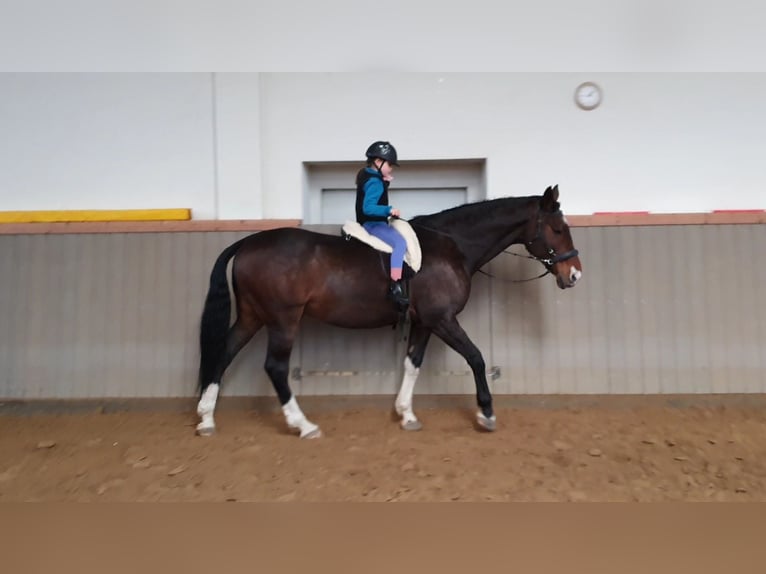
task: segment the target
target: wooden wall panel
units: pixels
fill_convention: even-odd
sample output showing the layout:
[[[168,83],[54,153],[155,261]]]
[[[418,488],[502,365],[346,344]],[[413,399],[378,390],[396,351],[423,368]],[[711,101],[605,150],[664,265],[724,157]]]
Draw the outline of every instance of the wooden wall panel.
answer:
[[[560,291],[550,276],[527,284],[506,281],[534,276],[542,270],[538,263],[501,254],[487,269],[496,278],[475,277],[473,297],[459,320],[483,352],[488,368],[499,367],[502,375],[489,384],[496,394],[543,394],[766,393],[766,309],[761,296],[766,279],[763,251],[766,240],[766,224],[578,226],[572,231],[584,265],[583,282],[573,289]],[[0,399],[139,397],[182,397],[195,395],[198,360],[198,325],[213,261],[224,247],[249,232],[242,229],[211,231],[142,232],[0,235]],[[303,378],[290,380],[297,394],[394,394],[401,379],[405,344],[398,333],[387,329],[365,332],[336,329],[309,322],[296,343],[291,368],[300,370]],[[474,394],[473,380],[464,361],[439,341],[432,340],[415,394]],[[226,395],[274,395],[263,369],[267,334],[260,332],[234,361],[225,380]]]

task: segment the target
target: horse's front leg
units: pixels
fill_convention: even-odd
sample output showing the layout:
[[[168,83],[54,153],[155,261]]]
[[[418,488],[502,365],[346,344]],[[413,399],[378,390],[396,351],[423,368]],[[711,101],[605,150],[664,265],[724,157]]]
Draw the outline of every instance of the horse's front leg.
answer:
[[[493,411],[491,394],[487,383],[485,362],[480,351],[467,335],[454,317],[440,323],[433,329],[434,333],[453,349],[466,359],[473,373],[476,385],[477,401],[479,408],[477,415],[477,423],[483,430],[492,431],[496,430],[496,418]]]
[[[395,401],[395,411],[401,418],[400,425],[405,430],[420,430],[422,425],[415,415],[412,406],[414,388],[424,357],[425,351],[431,332],[421,325],[413,323],[410,332],[410,341],[407,354],[404,361],[404,374],[400,390]]]

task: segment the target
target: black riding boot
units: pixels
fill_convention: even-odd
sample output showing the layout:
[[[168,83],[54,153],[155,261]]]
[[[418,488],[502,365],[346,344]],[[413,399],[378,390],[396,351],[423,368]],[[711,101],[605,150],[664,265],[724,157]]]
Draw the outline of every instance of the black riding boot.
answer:
[[[401,282],[392,280],[389,287],[389,297],[396,305],[399,311],[402,312],[406,311],[409,305],[409,300],[402,290]]]

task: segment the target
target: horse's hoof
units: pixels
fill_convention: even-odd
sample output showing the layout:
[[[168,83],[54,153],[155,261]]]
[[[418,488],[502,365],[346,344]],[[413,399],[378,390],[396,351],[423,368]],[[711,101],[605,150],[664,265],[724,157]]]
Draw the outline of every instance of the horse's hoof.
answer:
[[[422,423],[417,420],[411,421],[402,421],[401,428],[406,431],[418,431],[422,430]]]
[[[323,436],[321,431],[317,426],[317,428],[310,430],[305,433],[301,434],[300,437],[302,439],[315,439],[320,438]]]
[[[477,422],[480,428],[486,431],[491,432],[496,430],[496,418],[493,414],[491,417],[486,417],[483,413],[479,412],[477,415]]]
[[[203,423],[199,423],[196,428],[196,435],[205,437],[215,435],[215,426],[203,425]]]

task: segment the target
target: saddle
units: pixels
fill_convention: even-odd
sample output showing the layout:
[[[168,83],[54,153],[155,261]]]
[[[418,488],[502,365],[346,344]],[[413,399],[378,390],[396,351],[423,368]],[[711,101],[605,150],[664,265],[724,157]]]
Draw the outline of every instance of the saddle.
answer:
[[[420,270],[422,262],[422,254],[419,242],[416,234],[408,222],[401,219],[396,218],[391,220],[390,225],[396,229],[406,240],[407,248],[404,259],[405,262],[415,274]],[[393,248],[378,238],[369,234],[365,228],[358,222],[347,220],[342,227],[342,235],[347,239],[352,237],[371,246],[376,250],[390,254],[393,250]]]

